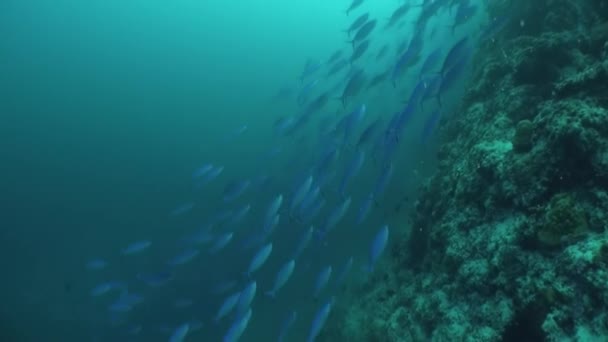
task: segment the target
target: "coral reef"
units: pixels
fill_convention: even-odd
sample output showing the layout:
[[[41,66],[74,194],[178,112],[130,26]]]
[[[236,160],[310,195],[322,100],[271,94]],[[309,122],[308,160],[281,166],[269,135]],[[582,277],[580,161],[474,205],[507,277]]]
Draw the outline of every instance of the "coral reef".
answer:
[[[341,332],[343,340],[356,341],[604,341],[608,335],[608,182],[608,26],[608,8],[604,1],[516,0],[488,2],[490,17],[510,9],[514,18],[523,18],[527,26],[509,25],[496,41],[482,46],[475,57],[478,63],[460,111],[439,125],[443,142],[439,155],[439,170],[423,185],[413,213],[411,230],[394,245],[386,272],[381,279],[375,277],[356,294],[360,299],[348,312]]]

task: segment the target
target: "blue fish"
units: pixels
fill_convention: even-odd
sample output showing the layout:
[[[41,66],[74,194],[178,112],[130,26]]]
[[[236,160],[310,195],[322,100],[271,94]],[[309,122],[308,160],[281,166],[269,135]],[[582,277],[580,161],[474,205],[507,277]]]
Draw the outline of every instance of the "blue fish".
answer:
[[[373,272],[375,264],[384,250],[388,242],[389,234],[389,230],[387,225],[384,225],[376,235],[371,245],[369,256],[369,260],[368,269],[370,273]]]
[[[460,60],[449,69],[443,76],[441,84],[437,93],[437,100],[441,106],[441,96],[454,86],[455,82],[459,80],[465,73],[469,60],[469,55],[467,54],[462,56]]]
[[[425,144],[429,141],[428,140],[434,131],[439,121],[441,116],[441,112],[438,110],[436,110],[432,113],[431,113],[425,122],[422,133],[421,138],[421,143]]]
[[[101,259],[92,259],[86,263],[86,269],[91,270],[99,270],[103,269],[107,267],[107,263],[105,260]]]
[[[329,265],[324,268],[321,271],[318,275],[316,279],[316,280],[313,293],[313,298],[318,298],[321,293],[326,287],[328,283],[332,273],[332,267],[333,266]]]
[[[323,65],[324,64],[319,61],[315,61],[310,59],[306,62],[304,69],[301,74],[299,78],[301,83],[302,82],[308,77],[312,75],[318,71]]]
[[[373,194],[369,194],[366,198],[362,203],[359,210],[357,217],[356,222],[359,225],[364,222],[368,215],[374,202],[374,198]]]
[[[229,183],[225,186],[223,194],[223,198],[224,202],[230,202],[236,199],[242,195],[247,189],[251,183],[249,180],[240,180],[238,181],[234,181]]]
[[[305,198],[306,196],[309,192],[313,182],[313,178],[312,175],[308,177],[304,180],[304,181],[298,188],[294,194],[291,203],[290,210],[291,214],[299,204],[300,205]]]
[[[448,53],[445,57],[441,69],[440,74],[443,76],[455,65],[459,62],[469,49],[469,39],[467,35],[455,43],[450,49]]]
[[[392,163],[391,163],[386,167],[384,168],[382,173],[376,183],[376,185],[373,194],[376,199],[382,198],[381,197],[385,190],[392,177],[393,172],[394,168]]]
[[[196,187],[199,188],[213,181],[219,177],[222,173],[224,169],[224,166],[214,166],[211,170],[206,173],[203,177],[199,177],[200,179],[196,182]]]
[[[337,206],[327,219],[324,225],[322,230],[322,234],[325,235],[342,219],[349,208],[351,203],[351,197],[347,197],[339,206]]]
[[[257,284],[255,281],[251,281],[242,291],[236,306],[237,317],[243,315],[251,305],[256,294],[257,288]]]
[[[361,169],[365,161],[365,152],[362,150],[358,150],[355,155],[355,156],[346,170],[341,183],[339,191],[342,196],[344,197],[346,188],[351,179],[357,175]]]
[[[420,78],[421,79],[426,76],[434,72],[434,70],[440,60],[442,52],[441,48],[436,48],[427,56],[420,69],[419,79]]]
[[[242,292],[237,292],[227,296],[218,310],[213,320],[217,323],[224,317],[225,317],[232,312],[235,308],[239,300],[241,293]]]
[[[147,240],[140,240],[142,241],[137,241],[132,243],[122,250],[122,254],[125,255],[131,255],[140,253],[144,251],[150,247],[151,245],[151,241]]]
[[[364,116],[366,112],[366,106],[367,105],[363,104],[358,107],[346,117],[344,129],[344,142],[346,142],[350,136],[354,128],[358,123],[362,121]]]
[[[141,280],[147,285],[153,287],[158,287],[164,285],[172,279],[172,273],[165,271],[154,273],[141,273],[137,274],[137,279]]]
[[[285,285],[291,276],[294,270],[295,266],[295,261],[296,260],[292,259],[283,265],[277,274],[272,289],[266,292],[266,295],[273,298],[275,297],[277,292]]]
[[[223,338],[222,342],[234,342],[238,341],[244,332],[247,327],[249,322],[252,315],[252,311],[249,307],[246,312],[242,315],[237,318]]]
[[[251,205],[247,204],[235,212],[232,218],[228,223],[229,225],[234,226],[238,224],[247,216],[250,211],[251,207]]]
[[[277,341],[281,342],[285,341],[287,335],[290,329],[296,321],[297,319],[297,312],[293,310],[286,315],[286,316],[282,324]]]
[[[174,330],[169,339],[169,342],[183,342],[185,339],[189,331],[190,327],[188,323],[184,323],[179,326]]]
[[[175,266],[182,265],[192,260],[197,256],[199,255],[199,250],[197,249],[191,248],[183,251],[167,262],[168,266]]]
[[[318,310],[313,321],[307,340],[307,342],[314,342],[316,338],[319,334],[324,326],[331,311],[335,300],[332,296],[319,310]]]
[[[351,270],[354,263],[354,258],[351,256],[345,263],[343,267],[341,269],[336,278],[335,284],[335,288],[340,288],[344,282],[347,278]]]
[[[173,210],[171,212],[171,216],[180,216],[185,214],[189,212],[194,208],[195,204],[196,203],[191,202],[187,202],[187,203],[182,204],[177,207]]]
[[[203,177],[214,168],[214,165],[210,163],[205,163],[207,164],[204,164],[194,171],[192,175],[192,178],[195,179]]]
[[[100,296],[109,292],[112,290],[117,289],[122,289],[126,287],[126,284],[122,282],[118,281],[112,281],[108,282],[102,283],[94,287],[90,292],[91,296]]]
[[[310,227],[304,230],[301,236],[298,240],[298,243],[294,251],[293,256],[292,258],[295,259],[299,258],[302,253],[306,248],[309,244],[312,238],[314,230],[314,226],[310,226]]]
[[[254,256],[251,261],[247,270],[246,275],[249,277],[256,271],[267,261],[272,251],[273,247],[273,243],[268,243],[261,248]]]
[[[210,248],[209,253],[214,254],[220,251],[225,248],[232,239],[233,235],[233,233],[232,232],[228,232],[218,237],[215,242],[213,246]]]

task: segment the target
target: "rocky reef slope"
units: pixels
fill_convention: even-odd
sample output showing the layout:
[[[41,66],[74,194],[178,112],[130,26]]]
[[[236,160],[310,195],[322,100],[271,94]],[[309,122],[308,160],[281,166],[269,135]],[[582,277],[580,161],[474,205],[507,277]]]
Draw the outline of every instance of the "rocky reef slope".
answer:
[[[495,38],[484,42],[476,52],[476,65],[462,107],[440,124],[442,144],[439,154],[439,169],[423,187],[413,213],[412,230],[393,244],[389,266],[358,290],[356,305],[347,310],[339,335],[343,341],[605,341],[608,334],[608,4],[604,1],[538,0],[509,1],[492,1],[488,10],[491,17],[509,15],[509,23]]]

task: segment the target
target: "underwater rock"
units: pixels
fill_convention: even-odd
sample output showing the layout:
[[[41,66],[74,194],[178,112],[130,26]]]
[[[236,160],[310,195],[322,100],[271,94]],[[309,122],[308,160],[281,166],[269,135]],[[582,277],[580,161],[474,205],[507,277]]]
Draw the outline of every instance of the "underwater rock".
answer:
[[[369,287],[381,286],[383,290],[357,293],[361,300],[351,309],[357,312],[358,322],[368,322],[361,340],[376,341],[488,341],[550,341],[587,340],[608,335],[608,217],[608,75],[606,63],[608,29],[600,19],[607,10],[588,10],[600,6],[598,1],[534,1],[517,0],[489,2],[489,16],[496,17],[514,8],[512,15],[524,19],[525,29],[510,24],[500,33],[499,44],[485,43],[476,53],[473,74],[457,116],[442,121],[437,130],[443,143],[438,151],[438,171],[421,186],[412,215],[412,228],[401,240],[395,241],[391,255],[391,282],[371,281]],[[385,300],[386,287],[395,292],[394,298]]]
[[[528,152],[532,146],[532,142],[534,127],[533,123],[529,120],[521,120],[517,125],[515,131],[512,142],[513,148],[514,151],[520,153]]]
[[[547,246],[552,247],[560,245],[567,237],[584,233],[588,230],[587,222],[584,211],[580,207],[576,205],[575,201],[570,194],[557,194],[551,200],[546,210],[545,222],[538,232],[538,238],[541,243]]]

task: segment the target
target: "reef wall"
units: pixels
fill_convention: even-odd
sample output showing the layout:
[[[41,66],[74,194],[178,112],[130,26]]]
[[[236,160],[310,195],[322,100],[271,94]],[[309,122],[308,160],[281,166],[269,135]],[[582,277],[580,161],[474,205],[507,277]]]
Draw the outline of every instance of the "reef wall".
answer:
[[[357,301],[346,312],[339,332],[332,332],[334,337],[348,341],[604,341],[608,333],[608,7],[607,1],[516,0],[489,2],[487,10],[492,18],[508,16],[508,24],[496,36],[480,45],[475,56],[476,66],[460,109],[442,120],[440,125],[441,145],[438,171],[424,185],[413,210],[411,231],[394,241],[388,266],[356,291]]]

